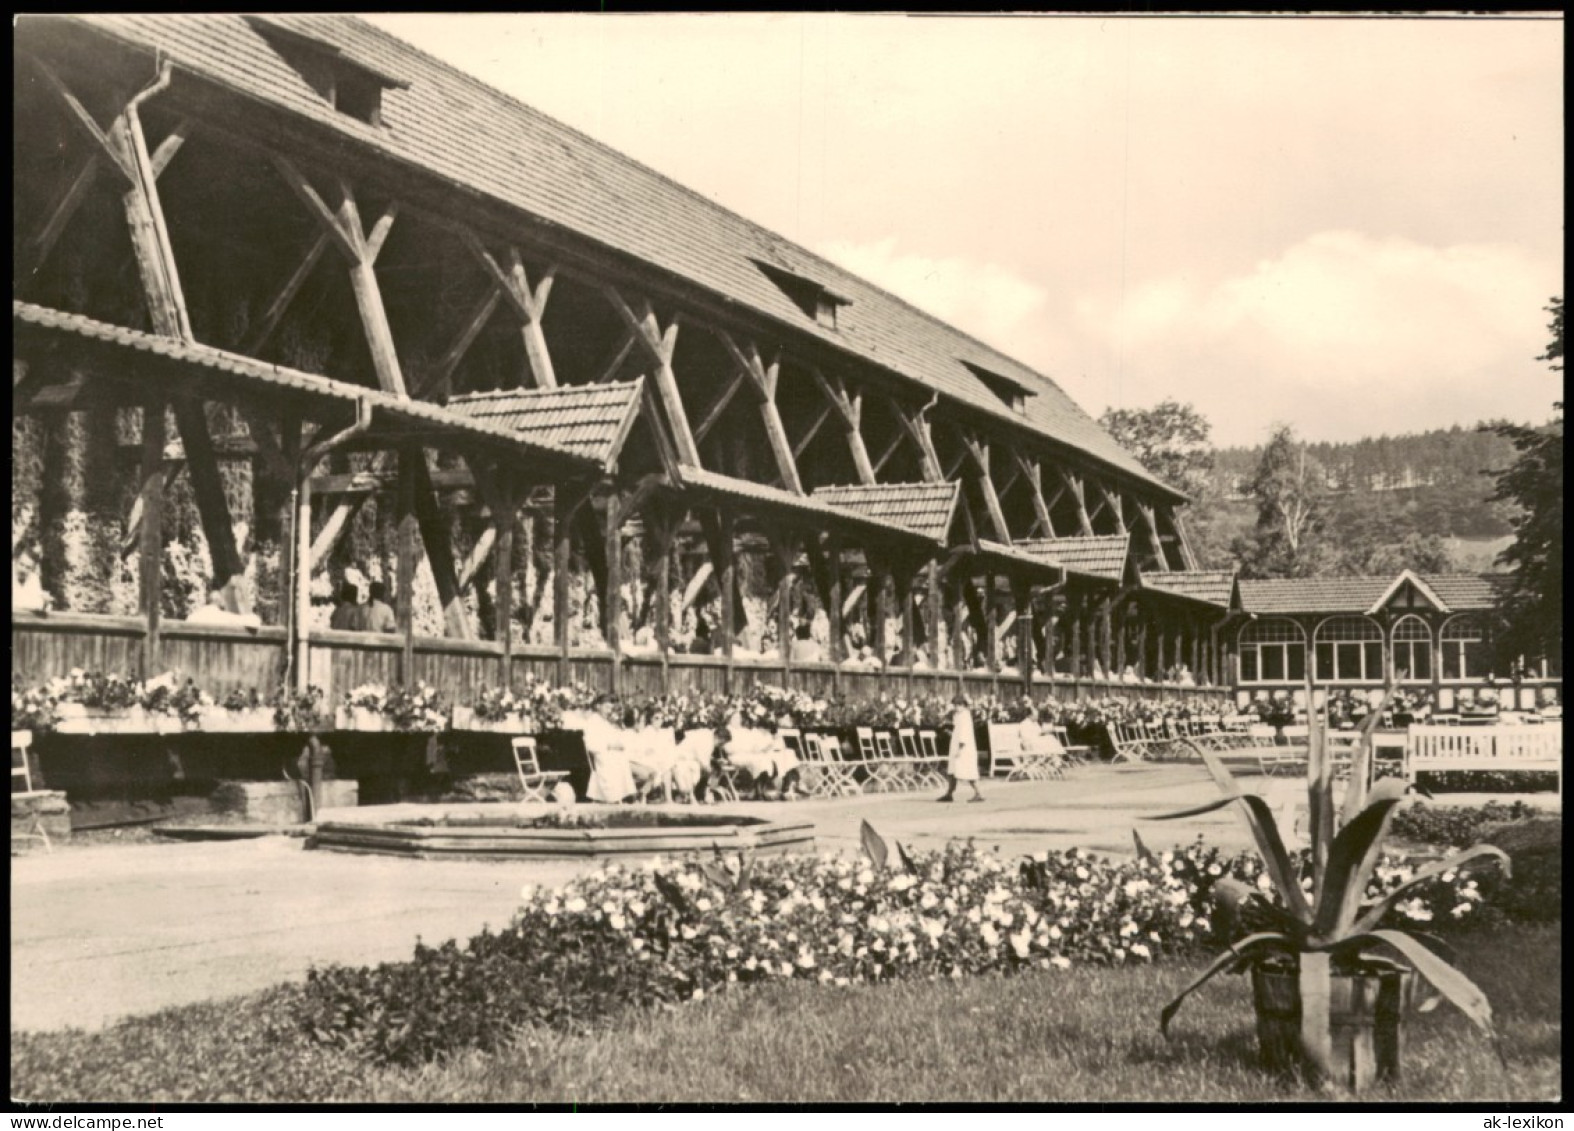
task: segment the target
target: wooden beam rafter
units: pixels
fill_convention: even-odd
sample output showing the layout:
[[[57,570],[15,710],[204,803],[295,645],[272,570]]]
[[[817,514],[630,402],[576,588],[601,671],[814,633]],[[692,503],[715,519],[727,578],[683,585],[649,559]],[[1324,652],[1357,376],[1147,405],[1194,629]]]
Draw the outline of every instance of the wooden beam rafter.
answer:
[[[649,300],[642,299],[637,313],[614,286],[607,284],[602,287],[604,295],[635,338],[656,364],[655,385],[670,431],[670,435],[679,463],[696,467],[701,466],[696,442],[687,418],[672,365],[679,325],[677,318],[663,329]]]

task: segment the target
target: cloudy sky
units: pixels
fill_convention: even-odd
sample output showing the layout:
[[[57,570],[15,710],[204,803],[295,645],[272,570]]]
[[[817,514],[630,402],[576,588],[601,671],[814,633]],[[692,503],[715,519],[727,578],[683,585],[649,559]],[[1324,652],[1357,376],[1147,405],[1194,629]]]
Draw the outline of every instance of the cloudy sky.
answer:
[[[1543,421],[1560,389],[1543,362],[1549,296],[1561,293],[1563,230],[1562,22],[1550,19],[1489,20],[966,18],[790,14],[775,16],[378,16],[379,25],[883,286],[1053,377],[1091,412],[1179,398],[1202,410],[1221,444],[1256,443],[1277,420],[1316,440],[1408,431],[1495,418]]]

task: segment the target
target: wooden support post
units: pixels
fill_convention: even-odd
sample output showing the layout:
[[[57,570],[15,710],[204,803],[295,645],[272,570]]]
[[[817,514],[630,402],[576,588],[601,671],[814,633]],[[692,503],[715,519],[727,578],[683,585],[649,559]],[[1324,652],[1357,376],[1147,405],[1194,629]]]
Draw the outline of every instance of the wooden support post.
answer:
[[[622,609],[622,549],[623,499],[615,491],[606,499],[605,516],[605,573],[604,594],[602,600],[603,638],[612,658],[611,692],[616,695],[621,692],[621,671],[622,663],[619,621]]]
[[[1042,669],[1053,679],[1059,674],[1056,658],[1057,641],[1056,636],[1056,606],[1058,586],[1047,593],[1044,615],[1044,652],[1042,660]]]
[[[679,462],[689,466],[701,466],[697,446],[687,418],[672,365],[679,324],[675,319],[665,328],[661,327],[650,301],[644,300],[637,314],[614,286],[606,285],[602,290],[616,312],[656,365],[654,384],[662,405]]]
[[[780,572],[776,602],[777,635],[783,682],[785,687],[792,665],[792,653],[794,642],[792,619],[792,609],[793,573],[799,535],[790,529],[771,539],[772,549],[776,556]]]
[[[939,670],[940,664],[939,643],[942,611],[941,604],[940,566],[938,561],[932,561],[927,565],[926,576],[927,596],[925,610],[926,642],[927,659],[931,670]]]
[[[829,599],[826,610],[828,616],[830,637],[829,658],[836,668],[832,685],[839,690],[841,682],[840,665],[845,658],[841,608],[842,604],[842,580],[840,539],[833,531],[827,537],[825,556],[829,583],[828,587]]]
[[[965,448],[974,465],[975,477],[998,540],[1009,545],[1012,539],[990,472],[990,446],[970,433],[962,433],[962,440]]]
[[[513,548],[518,502],[517,490],[511,473],[499,469],[495,479],[496,504],[491,509],[492,528],[495,532],[493,543],[493,571],[496,635],[502,646],[500,687],[506,689],[512,686],[513,622],[514,589],[513,578]]]
[[[855,470],[861,484],[871,485],[876,482],[875,473],[860,431],[862,399],[862,393],[850,395],[840,374],[833,372],[829,380],[819,369],[810,367],[810,374],[841,420]]]
[[[456,570],[451,536],[447,522],[438,506],[423,450],[407,449],[414,479],[414,504],[423,546],[431,569],[444,615],[444,636],[455,639],[473,639]],[[405,454],[401,452],[401,473],[404,468]]]
[[[721,653],[726,662],[726,690],[730,692],[732,688],[734,637],[736,630],[736,554],[733,533],[733,520],[730,512],[720,507],[702,518],[706,531],[719,592]]]
[[[869,636],[871,650],[884,671],[890,660],[886,628],[890,615],[890,592],[891,568],[888,560],[882,555],[873,557],[866,548],[865,556],[869,569],[869,586],[872,598],[868,603],[872,621]]]
[[[1111,679],[1112,651],[1112,612],[1114,600],[1112,596],[1105,596],[1100,602],[1098,608],[1098,649],[1100,662],[1106,679]]]
[[[949,608],[950,626],[951,661],[953,670],[960,672],[968,671],[971,666],[971,656],[964,646],[962,638],[962,623],[969,606],[970,579],[960,573],[951,582],[952,598]]]
[[[1040,461],[1027,459],[1013,445],[1010,450],[1013,459],[1029,485],[1035,517],[1035,528],[1041,536],[1051,538],[1056,537],[1049,509],[1042,491],[1042,477]]]
[[[1081,536],[1092,536],[1094,532],[1090,515],[1087,509],[1085,486],[1080,476],[1066,471],[1057,465],[1056,470],[1064,485],[1070,491],[1075,507]]]
[[[1017,648],[1018,669],[1024,695],[1031,697],[1033,675],[1036,668],[1036,658],[1034,654],[1032,592],[1031,586],[1025,581],[1017,580],[1012,583],[1013,596],[1017,618],[1016,625],[1018,635]]]
[[[225,605],[232,612],[242,612],[238,597],[239,583],[243,580],[244,566],[237,547],[221,474],[201,402],[183,399],[175,403],[175,413],[203,532],[208,545],[214,572],[210,587],[223,593]]]
[[[915,622],[913,606],[915,574],[914,567],[910,561],[903,559],[898,561],[892,578],[895,598],[900,608],[901,637],[899,654],[901,665],[911,671],[915,662]]]
[[[419,532],[417,509],[418,478],[417,465],[425,472],[425,455],[420,449],[404,448],[398,452],[397,559],[395,612],[397,627],[403,641],[399,674],[400,683],[408,684],[413,678],[413,591],[417,567],[415,542]]]
[[[986,666],[991,674],[998,675],[1000,667],[996,614],[996,576],[991,569],[986,569],[983,576],[983,596],[982,605]]]
[[[284,414],[280,424],[280,446],[281,456],[292,470],[289,480],[291,491],[284,495],[277,513],[279,528],[278,551],[278,607],[280,619],[286,627],[286,640],[292,639],[289,630],[294,613],[294,577],[297,569],[295,523],[295,493],[298,488],[297,477],[293,470],[299,461],[301,449],[301,421],[294,412]],[[295,658],[287,653],[283,658],[283,666],[287,672]]]
[[[158,675],[162,552],[163,491],[164,487],[163,458],[165,443],[165,410],[163,400],[151,398],[144,404],[141,461],[141,484],[142,518],[140,531],[139,578],[139,611],[145,620],[142,656],[142,678],[148,679]]]
[[[1071,634],[1070,647],[1071,674],[1074,680],[1079,681],[1087,677],[1087,669],[1084,663],[1084,646],[1086,611],[1086,601],[1083,595],[1079,592],[1074,594],[1068,593],[1068,617]]]
[[[1148,630],[1147,617],[1141,609],[1133,604],[1132,609],[1137,611],[1136,654],[1136,668],[1138,677],[1144,679],[1149,677],[1148,663]],[[1158,635],[1158,647],[1162,652],[1162,629]],[[1124,664],[1121,671],[1124,673]],[[1162,673],[1152,673],[1157,675]]]
[[[572,562],[572,531],[574,518],[579,508],[588,498],[588,491],[582,486],[559,483],[554,486],[554,573],[553,580],[554,602],[554,640],[558,653],[558,680],[560,687],[569,685],[571,636],[570,629],[570,573]]]

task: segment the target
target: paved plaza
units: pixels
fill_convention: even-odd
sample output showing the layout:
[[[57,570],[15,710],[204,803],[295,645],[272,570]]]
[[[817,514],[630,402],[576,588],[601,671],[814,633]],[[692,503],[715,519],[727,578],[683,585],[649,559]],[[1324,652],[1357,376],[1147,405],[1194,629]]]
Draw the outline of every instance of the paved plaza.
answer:
[[[11,1021],[13,1029],[97,1028],[126,1015],[253,991],[303,976],[313,964],[394,962],[408,957],[417,938],[433,945],[508,922],[523,884],[557,884],[597,864],[579,861],[430,861],[303,850],[302,839],[273,836],[253,840],[76,847],[11,859]],[[867,819],[885,837],[922,850],[969,837],[1008,856],[1073,845],[1112,855],[1131,855],[1133,827],[1156,850],[1202,837],[1229,850],[1248,847],[1246,832],[1230,809],[1166,824],[1142,818],[1208,801],[1217,791],[1201,765],[1140,765],[1081,767],[1059,782],[982,782],[986,803],[937,804],[933,794],[889,794],[845,799],[728,805],[728,810],[815,823],[817,848],[856,852],[861,821]],[[1299,780],[1247,778],[1243,785],[1267,794],[1274,805],[1305,794]],[[369,808],[323,815],[366,820],[380,811]],[[401,815],[455,808],[400,806]]]

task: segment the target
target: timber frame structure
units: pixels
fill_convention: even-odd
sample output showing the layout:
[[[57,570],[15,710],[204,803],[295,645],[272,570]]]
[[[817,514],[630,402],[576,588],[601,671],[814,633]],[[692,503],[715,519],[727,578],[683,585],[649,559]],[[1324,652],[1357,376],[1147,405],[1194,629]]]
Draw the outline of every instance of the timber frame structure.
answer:
[[[1240,604],[1233,577],[1198,572],[1179,511],[1186,501],[1123,451],[1049,379],[631,161],[350,17],[220,16],[24,17],[14,38],[13,418],[105,417],[126,448],[118,541],[136,567],[135,610],[73,605],[45,561],[55,612],[13,616],[13,667],[44,678],[76,667],[202,674],[210,691],[315,684],[336,695],[365,682],[428,682],[453,695],[534,676],[617,691],[740,690],[759,680],[822,693],[998,691],[1069,697],[1130,692],[1115,677],[1128,668],[1160,692],[1167,672],[1225,699],[1220,623]],[[260,629],[189,625],[167,612],[168,499],[185,472],[218,589],[232,610],[264,614]],[[379,635],[329,630],[311,589],[346,566],[343,534],[361,521],[385,535],[398,632]],[[703,602],[718,630],[709,655],[678,650],[679,623]],[[828,625],[823,656],[794,657],[794,626],[813,617]],[[440,627],[418,630],[416,592],[434,592]],[[745,573],[767,594],[766,613],[747,624]],[[246,582],[269,546],[276,560],[266,585]],[[843,662],[855,638],[878,663]],[[551,641],[531,640],[550,607]],[[40,528],[64,521],[38,504]]]

